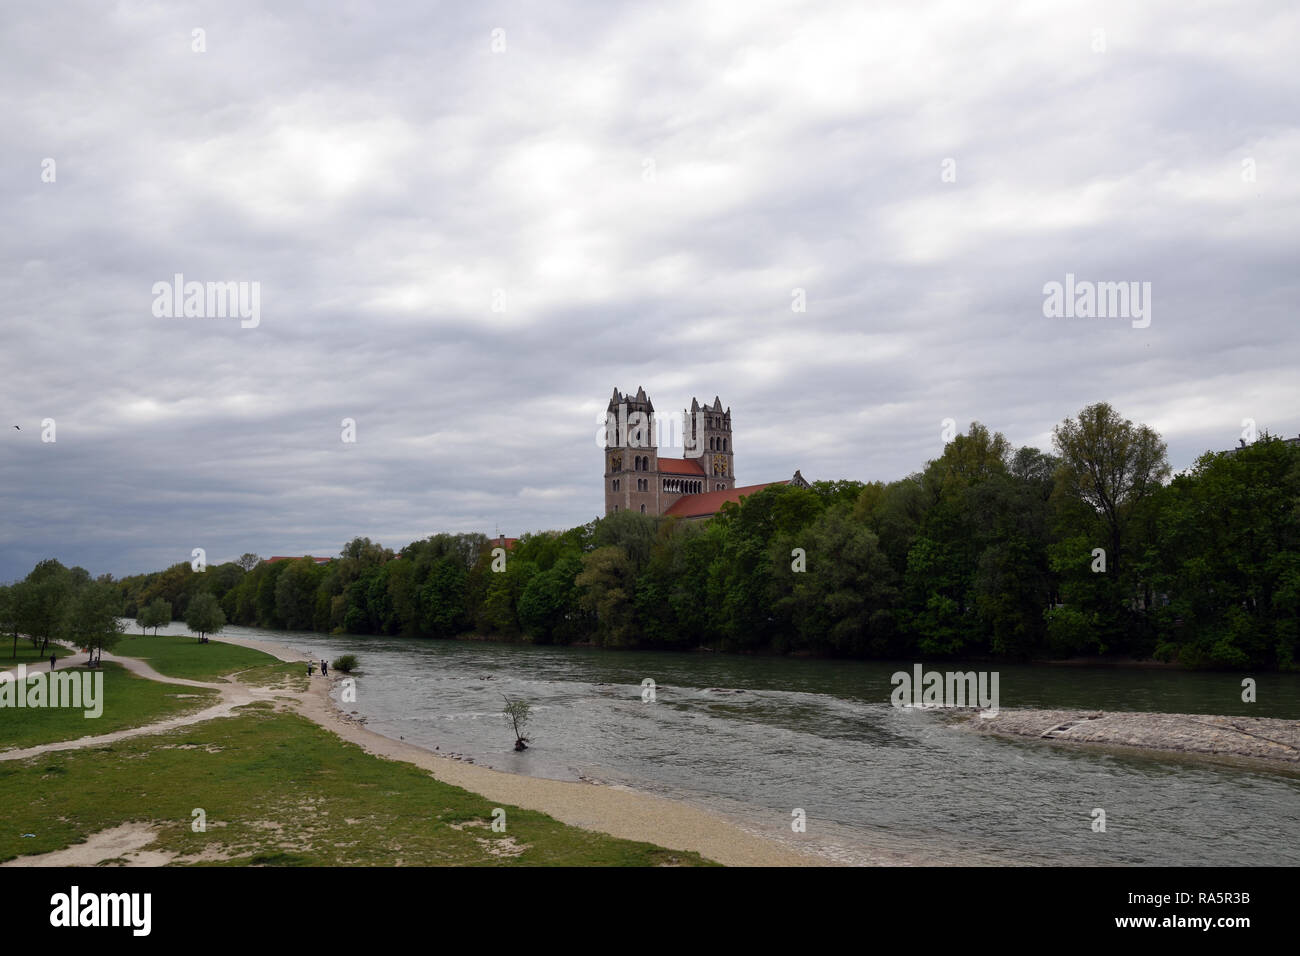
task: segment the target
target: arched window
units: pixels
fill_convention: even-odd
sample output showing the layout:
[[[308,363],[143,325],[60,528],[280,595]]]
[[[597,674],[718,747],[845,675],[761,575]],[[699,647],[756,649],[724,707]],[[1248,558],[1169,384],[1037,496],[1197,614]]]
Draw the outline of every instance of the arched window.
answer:
[[[728,440],[724,437],[722,440],[722,449],[724,452],[727,451]]]

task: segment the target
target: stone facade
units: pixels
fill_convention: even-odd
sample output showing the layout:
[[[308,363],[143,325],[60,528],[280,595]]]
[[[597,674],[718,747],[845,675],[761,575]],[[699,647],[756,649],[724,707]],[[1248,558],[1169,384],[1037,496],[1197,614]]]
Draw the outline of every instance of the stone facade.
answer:
[[[682,440],[685,458],[660,457],[658,450],[655,411],[650,398],[640,386],[635,395],[621,393],[615,388],[608,405],[604,455],[605,514],[627,511],[653,515],[673,514],[683,517],[702,517],[715,512],[722,502],[767,486],[761,485],[736,488],[731,409],[724,409],[718,396],[710,406],[693,399],[690,409],[683,409]],[[798,472],[794,480],[807,486]]]

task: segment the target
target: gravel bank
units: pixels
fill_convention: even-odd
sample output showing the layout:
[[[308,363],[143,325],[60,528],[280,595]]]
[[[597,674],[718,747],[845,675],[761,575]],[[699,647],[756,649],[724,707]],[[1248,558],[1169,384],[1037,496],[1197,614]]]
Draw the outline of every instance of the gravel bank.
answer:
[[[966,719],[965,726],[979,732],[1085,744],[1100,744],[1166,751],[1249,758],[1300,764],[1300,721],[1279,719],[1155,713],[1050,710],[1002,710],[996,717],[982,718],[976,715]]]

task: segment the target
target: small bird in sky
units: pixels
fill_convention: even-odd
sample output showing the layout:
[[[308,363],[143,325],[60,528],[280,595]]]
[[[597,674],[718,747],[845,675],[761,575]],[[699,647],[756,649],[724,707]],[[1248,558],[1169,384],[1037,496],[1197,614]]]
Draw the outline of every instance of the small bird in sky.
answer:
[[[21,426],[16,425],[12,426],[17,430],[21,430],[20,427]]]

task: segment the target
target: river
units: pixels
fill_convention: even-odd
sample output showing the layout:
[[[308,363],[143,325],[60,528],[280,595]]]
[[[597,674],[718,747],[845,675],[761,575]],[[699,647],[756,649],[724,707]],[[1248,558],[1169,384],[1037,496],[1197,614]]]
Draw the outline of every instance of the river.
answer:
[[[812,849],[840,862],[989,863],[1111,865],[1297,865],[1300,860],[1300,769],[1231,766],[1179,755],[1143,755],[986,736],[956,728],[941,714],[892,707],[890,675],[915,663],[838,661],[347,636],[228,627],[227,634],[286,645],[318,659],[351,652],[360,658],[356,703],[345,704],[377,732],[504,771],[563,779],[582,779],[655,793],[715,810],[754,832]],[[1258,674],[1258,703],[1241,702],[1241,675],[1158,669],[942,662],[926,669],[998,671],[1001,706],[1177,712],[1300,718],[1300,675]],[[502,712],[503,694],[531,701],[530,750],[517,754]],[[806,814],[806,833],[790,829],[797,808]],[[1093,832],[1095,808],[1105,810],[1106,832]],[[655,701],[643,701],[642,681],[655,681]]]

